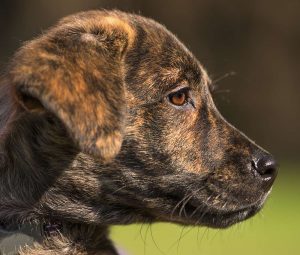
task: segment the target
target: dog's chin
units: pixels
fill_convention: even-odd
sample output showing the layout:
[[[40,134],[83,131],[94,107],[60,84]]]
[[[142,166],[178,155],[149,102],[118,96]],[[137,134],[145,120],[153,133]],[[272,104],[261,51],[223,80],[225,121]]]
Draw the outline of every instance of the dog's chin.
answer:
[[[200,211],[191,217],[182,217],[178,219],[173,218],[172,221],[183,225],[206,226],[212,228],[227,228],[237,223],[245,220],[251,217],[257,213],[262,208],[262,204],[238,210],[224,212],[224,211],[217,212],[217,211],[213,212],[213,213],[206,209],[205,211]]]
[[[251,206],[253,207],[246,208],[239,210],[226,212],[226,213],[222,212],[218,213],[207,213],[203,216],[201,220],[200,225],[209,227],[214,228],[227,228],[237,223],[245,220],[251,217],[257,213],[261,208],[261,206]]]
[[[238,207],[234,210],[227,210],[223,208],[222,209],[210,208],[210,206],[206,206],[206,208],[198,211],[197,207],[191,206],[187,206],[185,212],[185,216],[176,219],[172,219],[176,222],[185,225],[193,225],[206,226],[212,228],[227,228],[237,223],[245,220],[253,216],[260,211],[264,204],[269,192],[262,198],[255,203],[247,206],[241,205],[238,209]],[[195,214],[195,210],[197,211]]]

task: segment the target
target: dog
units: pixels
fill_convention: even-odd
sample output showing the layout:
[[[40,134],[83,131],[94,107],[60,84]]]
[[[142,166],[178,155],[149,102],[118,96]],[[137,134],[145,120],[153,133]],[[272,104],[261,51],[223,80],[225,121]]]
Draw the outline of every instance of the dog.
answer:
[[[110,226],[115,224],[150,223],[157,221],[189,225],[198,225],[216,228],[225,228],[251,217],[261,209],[270,191],[277,173],[275,160],[272,156],[227,122],[216,109],[212,97],[214,85],[203,66],[179,40],[163,26],[148,18],[119,11],[98,10],[79,13],[64,18],[38,38],[26,43],[13,57],[1,79],[0,98],[0,225],[4,234],[23,232],[34,240],[19,245],[16,253],[26,255],[80,254],[117,255],[116,251],[108,236]],[[41,232],[37,239],[33,233]]]

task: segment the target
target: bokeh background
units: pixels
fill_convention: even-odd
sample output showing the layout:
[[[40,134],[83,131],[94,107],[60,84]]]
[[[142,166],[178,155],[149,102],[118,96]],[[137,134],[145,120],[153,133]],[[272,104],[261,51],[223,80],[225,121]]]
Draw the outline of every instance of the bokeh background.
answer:
[[[247,221],[227,230],[212,230],[204,228],[190,228],[167,224],[121,226],[113,228],[112,237],[117,245],[129,255],[147,254],[151,255],[162,254],[192,255],[197,254],[213,255],[222,254],[265,254],[300,254],[300,187],[299,183],[300,147],[300,1],[256,0],[247,1],[239,0],[224,1],[210,0],[165,0],[138,1],[130,0],[0,0],[0,70],[2,71],[15,50],[25,41],[37,36],[63,16],[83,10],[104,8],[125,10],[150,17],[164,24],[183,41],[205,66],[218,88],[214,96],[218,108],[227,119],[262,146],[272,152],[280,163],[280,172],[271,197],[262,213]]]

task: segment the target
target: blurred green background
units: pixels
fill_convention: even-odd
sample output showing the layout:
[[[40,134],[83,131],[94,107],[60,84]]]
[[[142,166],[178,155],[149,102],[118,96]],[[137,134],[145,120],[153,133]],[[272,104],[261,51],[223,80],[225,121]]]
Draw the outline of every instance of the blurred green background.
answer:
[[[82,10],[105,8],[114,8],[137,13],[150,17],[164,24],[184,42],[203,64],[219,88],[214,96],[218,108],[227,119],[259,144],[273,153],[280,163],[279,175],[270,198],[263,211],[253,218],[227,230],[214,230],[203,228],[187,228],[169,224],[139,225],[113,227],[112,237],[117,245],[129,255],[145,254],[150,255],[170,254],[187,255],[248,254],[265,255],[288,254],[295,255],[300,254],[300,189],[299,183],[300,122],[300,1],[254,0],[250,1],[236,0],[227,1],[209,0],[166,0],[139,1],[133,0],[0,0],[0,70],[3,70],[12,54],[23,42],[36,36],[63,16]]]

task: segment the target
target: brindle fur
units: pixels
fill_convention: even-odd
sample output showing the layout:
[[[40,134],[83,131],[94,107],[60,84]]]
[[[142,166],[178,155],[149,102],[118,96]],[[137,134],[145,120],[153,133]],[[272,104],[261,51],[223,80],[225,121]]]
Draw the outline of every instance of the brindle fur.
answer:
[[[253,215],[261,208],[269,189],[251,170],[251,155],[266,153],[222,118],[215,107],[210,94],[210,79],[201,65],[179,40],[161,25],[150,19],[117,11],[89,11],[65,18],[39,38],[25,44],[15,55],[1,80],[0,93],[0,217],[1,221],[38,222],[53,220],[65,223],[62,235],[48,238],[43,244],[22,250],[21,254],[51,255],[56,254],[117,254],[107,237],[107,226],[114,224],[128,224],[136,222],[170,221],[182,224],[204,225],[214,227],[226,227]],[[196,108],[177,109],[168,102],[166,95],[181,85],[189,86],[192,90]]]

